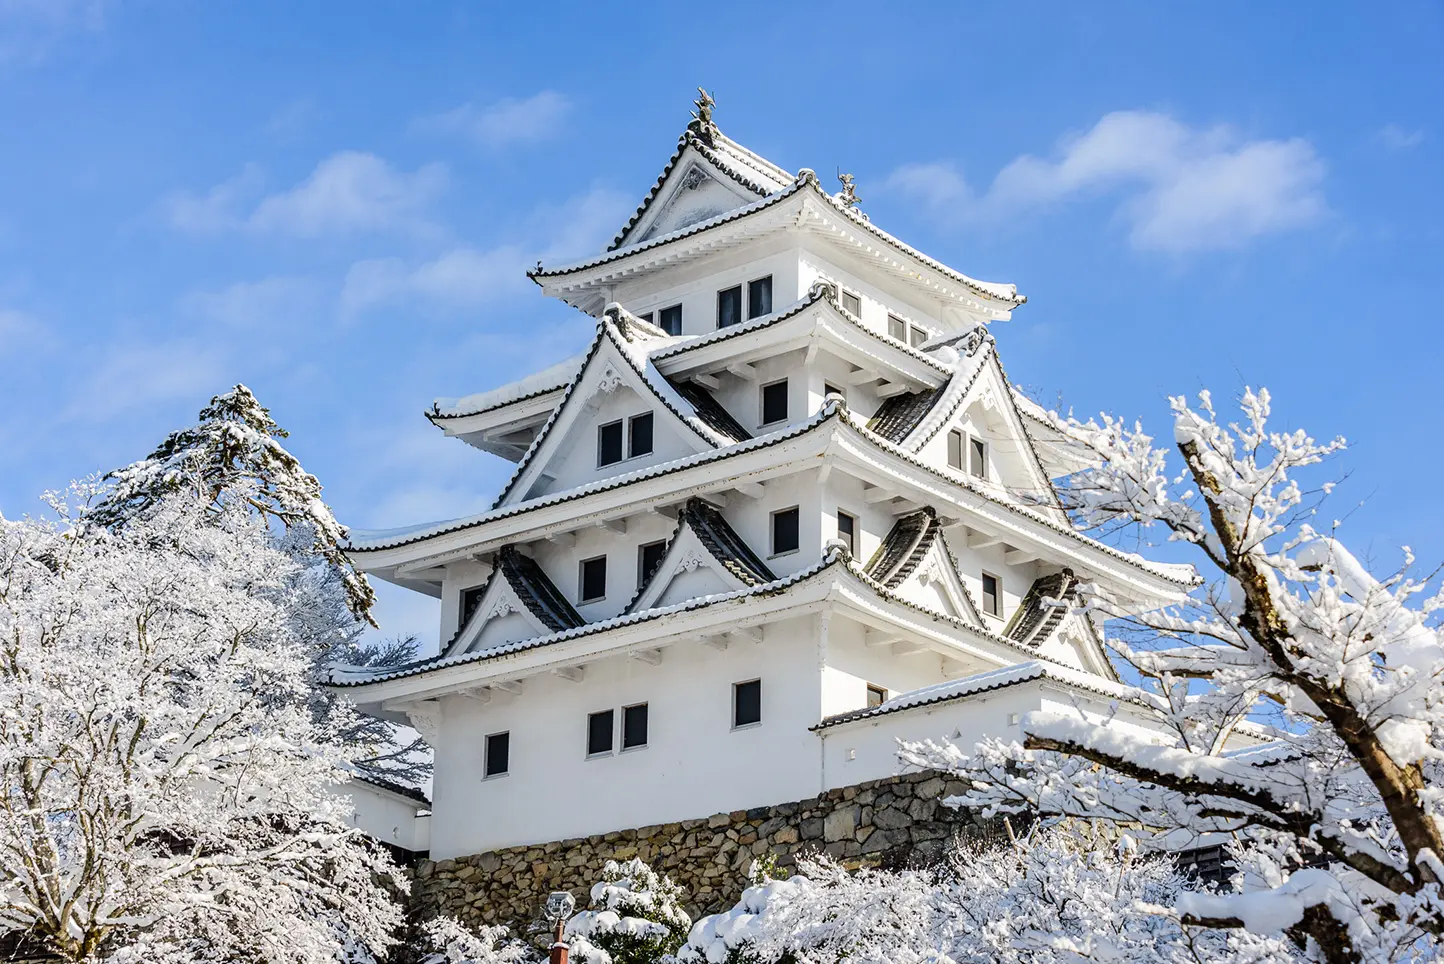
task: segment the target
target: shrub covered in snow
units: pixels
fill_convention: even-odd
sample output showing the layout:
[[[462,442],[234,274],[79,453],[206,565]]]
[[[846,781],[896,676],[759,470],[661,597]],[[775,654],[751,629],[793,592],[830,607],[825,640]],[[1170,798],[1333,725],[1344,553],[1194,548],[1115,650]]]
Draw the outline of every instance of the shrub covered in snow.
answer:
[[[507,928],[499,926],[483,926],[473,933],[452,917],[436,917],[422,925],[419,944],[422,952],[421,964],[524,964],[537,960],[539,955],[524,943],[512,937]]]
[[[645,863],[635,858],[625,862],[610,861],[605,865],[601,880],[591,888],[589,908],[574,915],[567,923],[565,930],[572,960],[589,964],[651,964],[676,951],[685,941],[691,921],[680,905],[682,889],[665,876],[657,874]]]

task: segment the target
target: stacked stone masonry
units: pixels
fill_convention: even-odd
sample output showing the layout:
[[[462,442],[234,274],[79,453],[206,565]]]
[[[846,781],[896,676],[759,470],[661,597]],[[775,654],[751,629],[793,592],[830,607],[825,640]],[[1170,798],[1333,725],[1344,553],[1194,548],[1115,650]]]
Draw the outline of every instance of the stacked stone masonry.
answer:
[[[582,905],[607,860],[638,857],[679,884],[686,892],[686,909],[695,917],[729,907],[740,897],[751,862],[771,856],[782,870],[792,866],[799,855],[822,852],[849,865],[925,865],[937,861],[955,841],[996,835],[1001,828],[973,813],[944,806],[943,799],[964,792],[963,783],[924,771],[837,789],[807,800],[574,839],[505,849],[438,861],[421,860],[415,870],[414,909],[420,919],[446,913],[471,926],[502,923],[525,929],[534,922],[548,893],[568,889]]]

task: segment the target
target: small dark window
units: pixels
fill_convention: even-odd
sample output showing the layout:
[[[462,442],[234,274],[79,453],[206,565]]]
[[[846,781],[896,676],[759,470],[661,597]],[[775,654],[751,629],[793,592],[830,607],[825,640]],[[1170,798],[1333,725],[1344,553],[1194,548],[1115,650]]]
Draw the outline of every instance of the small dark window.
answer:
[[[654,319],[654,312],[647,312],[647,313],[637,316],[640,320],[650,324],[655,324]]]
[[[734,683],[734,704],[733,727],[740,727],[761,722],[761,680]]]
[[[738,324],[742,319],[741,311],[742,307],[742,290],[740,285],[728,289],[720,290],[717,295],[717,327],[720,328]]]
[[[873,708],[879,706],[886,701],[888,694],[887,689],[873,684],[867,684],[867,708]]]
[[[667,546],[667,541],[660,541],[640,546],[638,552],[638,586],[642,585],[653,575],[660,564],[666,552]]]
[[[772,277],[768,276],[749,282],[748,287],[748,306],[747,317],[750,319],[770,314],[772,310]]]
[[[971,472],[975,477],[987,479],[986,454],[986,442],[975,437],[971,437]]]
[[[909,329],[909,344],[916,347],[926,342],[930,336],[927,330],[914,326]]]
[[[604,466],[620,462],[623,457],[623,426],[621,421],[600,425],[598,431],[598,466]]]
[[[580,565],[580,601],[585,602],[597,600],[604,598],[606,594],[606,556],[602,556],[582,561]]]
[[[503,732],[488,735],[485,740],[484,759],[484,776],[489,777],[502,775],[509,772],[509,732]]]
[[[460,623],[463,627],[473,614],[480,603],[486,587],[482,585],[465,589],[460,594]]]
[[[614,711],[610,709],[589,714],[588,718],[587,741],[587,756],[609,753],[613,750],[614,728]]]
[[[963,466],[964,436],[960,431],[950,430],[947,439],[948,450],[947,454],[948,464],[951,468],[962,470]]]
[[[861,300],[858,295],[844,289],[841,293],[841,304],[842,308],[857,318],[861,318]]]
[[[824,396],[837,395],[842,396],[845,400],[846,394],[842,389],[830,384],[825,384],[824,389]]]
[[[788,384],[786,379],[761,387],[761,424],[765,425],[788,420]]]
[[[888,334],[897,340],[906,342],[908,326],[904,320],[894,315],[888,314]]]
[[[631,417],[628,421],[628,457],[632,458],[643,455],[650,454],[653,450],[653,414],[649,412]]]
[[[646,703],[623,707],[622,744],[622,750],[646,746],[648,741],[648,708]]]
[[[1001,616],[1001,601],[997,577],[983,572],[982,577],[982,604],[985,612],[995,616]]]
[[[838,538],[847,544],[850,553],[855,557],[857,552],[856,541],[856,518],[840,510],[837,513],[837,528]]]
[[[661,309],[658,313],[658,327],[672,335],[680,335],[682,331],[682,305],[678,304]]]
[[[772,554],[777,555],[798,550],[800,546],[799,533],[799,508],[793,507],[772,514]]]

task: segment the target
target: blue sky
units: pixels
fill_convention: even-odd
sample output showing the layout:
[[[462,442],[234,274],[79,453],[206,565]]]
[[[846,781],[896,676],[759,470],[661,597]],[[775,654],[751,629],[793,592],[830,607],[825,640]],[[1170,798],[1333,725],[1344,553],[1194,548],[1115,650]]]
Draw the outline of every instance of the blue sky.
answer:
[[[432,398],[484,390],[580,350],[591,323],[537,293],[524,268],[600,248],[632,211],[673,149],[698,84],[715,90],[721,129],[785,167],[853,171],[864,208],[878,224],[974,277],[1016,283],[1031,299],[997,335],[1011,378],[1046,399],[1143,418],[1166,436],[1166,395],[1209,388],[1222,400],[1248,384],[1272,389],[1279,423],[1352,440],[1330,473],[1349,476],[1329,507],[1353,546],[1389,565],[1406,543],[1426,562],[1444,560],[1444,526],[1430,486],[1444,467],[1432,419],[1439,406],[1444,248],[1444,9],[1434,3],[1310,6],[1225,4],[827,5],[585,6],[0,1],[0,513],[39,511],[38,492],[139,457],[216,392],[243,380],[271,407],[344,523],[379,528],[479,510],[506,477],[507,464],[443,437],[419,415]],[[431,603],[384,591],[379,614],[387,630],[435,636]]]

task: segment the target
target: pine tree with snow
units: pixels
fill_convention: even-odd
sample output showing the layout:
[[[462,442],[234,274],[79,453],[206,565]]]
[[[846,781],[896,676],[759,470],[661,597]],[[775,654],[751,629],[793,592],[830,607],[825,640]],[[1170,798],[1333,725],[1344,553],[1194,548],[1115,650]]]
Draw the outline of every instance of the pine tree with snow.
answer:
[[[1144,682],[1139,696],[1162,735],[1155,740],[1136,730],[1071,713],[1033,712],[1023,718],[1024,743],[988,742],[972,750],[926,744],[905,749],[907,761],[960,774],[975,787],[960,803],[1000,810],[1021,809],[1129,824],[1145,845],[1179,848],[1230,838],[1248,841],[1240,873],[1247,894],[1181,896],[1176,907],[1186,921],[1223,929],[1289,933],[1306,943],[1312,956],[1333,963],[1432,958],[1444,933],[1444,650],[1438,626],[1444,595],[1410,575],[1410,555],[1396,572],[1377,578],[1338,540],[1338,525],[1316,529],[1317,505],[1333,484],[1308,478],[1344,445],[1270,428],[1268,392],[1244,391],[1236,423],[1217,415],[1206,392],[1197,405],[1173,398],[1173,445],[1160,445],[1140,427],[1109,416],[1087,422],[1051,413],[1051,424],[1092,460],[1061,491],[1080,524],[1098,529],[1161,529],[1170,540],[1188,545],[1211,577],[1183,606],[1141,616],[1125,612],[1102,592],[1088,589],[1089,606],[1118,629],[1109,646]]]
[[[144,517],[168,497],[184,491],[208,506],[214,516],[236,501],[266,523],[278,545],[299,563],[294,576],[295,592],[309,596],[311,604],[295,609],[298,632],[310,642],[317,679],[324,678],[331,665],[396,666],[416,658],[415,640],[394,640],[375,647],[361,643],[365,624],[376,625],[369,612],[374,602],[373,589],[341,550],[346,532],[321,498],[321,485],[279,441],[289,436],[247,387],[239,384],[201,409],[198,424],[171,433],[147,458],[106,474],[109,490],[90,512],[91,520],[117,529]],[[364,776],[415,786],[430,775],[429,754],[419,736],[398,739],[398,727],[373,717],[351,714],[350,740],[367,751],[356,758],[355,769]],[[313,691],[315,713],[331,713],[336,697],[318,686]]]
[[[217,506],[182,487],[121,526],[98,524],[85,505],[94,492],[81,489],[72,503],[52,502],[56,521],[0,521],[0,787],[0,934],[18,936],[64,961],[163,964],[360,962],[384,954],[402,917],[395,899],[408,885],[384,852],[349,824],[350,806],[341,793],[352,764],[345,705],[319,716],[312,709],[311,652],[296,628],[310,599],[296,590],[298,564],[276,546],[264,522],[246,508],[247,491]]]
[[[655,964],[678,950],[686,939],[691,920],[681,907],[682,889],[664,875],[660,875],[638,858],[623,862],[609,861],[605,864],[601,878],[591,889],[589,907],[569,919],[565,928],[571,959],[582,964]]]

